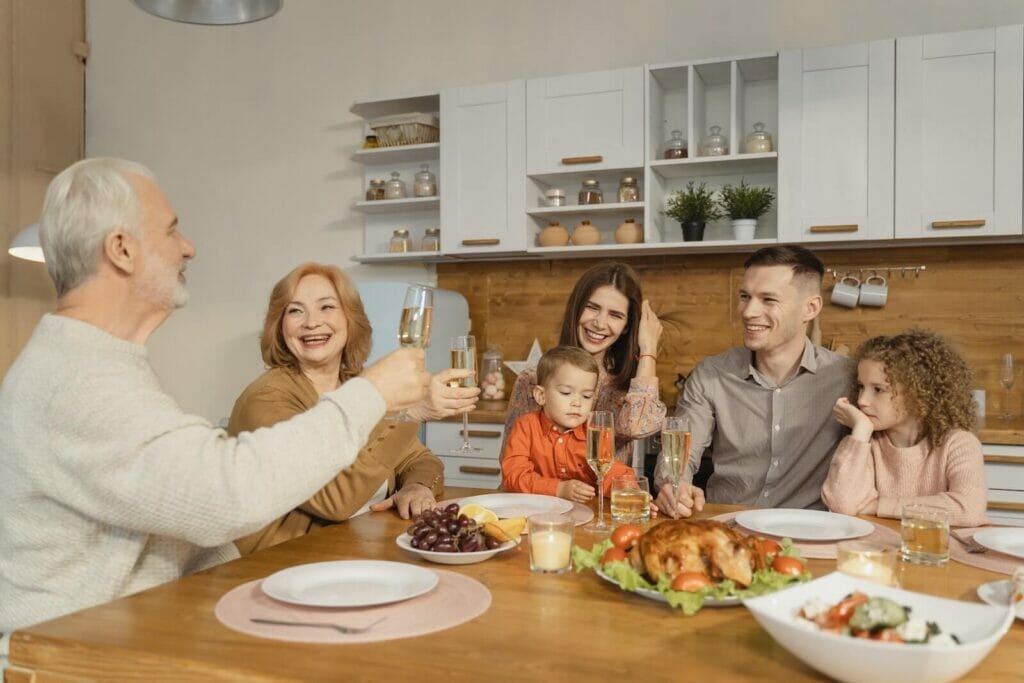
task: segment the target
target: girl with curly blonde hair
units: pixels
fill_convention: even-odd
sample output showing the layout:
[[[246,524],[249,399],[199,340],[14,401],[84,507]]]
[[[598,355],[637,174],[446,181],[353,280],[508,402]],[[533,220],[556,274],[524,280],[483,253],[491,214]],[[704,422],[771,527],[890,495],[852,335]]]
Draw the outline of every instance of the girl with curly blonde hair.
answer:
[[[877,336],[863,343],[855,355],[856,369],[851,397],[838,399],[833,410],[836,420],[852,430],[836,449],[821,496],[831,511],[899,518],[903,504],[922,503],[947,510],[953,526],[974,526],[986,523],[987,491],[981,442],[971,433],[976,411],[970,392],[971,373],[967,364],[946,340],[928,330],[912,330],[893,336]]]

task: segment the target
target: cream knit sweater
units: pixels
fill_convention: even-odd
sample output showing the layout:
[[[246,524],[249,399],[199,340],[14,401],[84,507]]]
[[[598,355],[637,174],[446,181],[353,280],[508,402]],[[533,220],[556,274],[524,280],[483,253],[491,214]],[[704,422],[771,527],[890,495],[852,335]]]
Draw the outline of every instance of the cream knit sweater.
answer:
[[[358,377],[325,396],[313,409],[281,424],[230,438],[200,417],[185,414],[162,389],[147,360],[146,348],[114,337],[94,326],[62,316],[46,315],[0,387],[0,633],[145,589],[238,556],[231,541],[254,531],[304,502],[353,460],[386,409],[382,397],[370,383]]]
[[[978,526],[986,523],[987,489],[981,443],[972,433],[954,429],[938,448],[930,449],[924,440],[912,447],[902,448],[894,446],[885,434],[876,432],[868,443],[847,436],[840,443],[835,452],[827,478],[822,490],[822,498],[831,511],[847,514],[873,514],[883,517],[898,518],[903,504],[921,503],[945,509],[949,512],[951,526]]]

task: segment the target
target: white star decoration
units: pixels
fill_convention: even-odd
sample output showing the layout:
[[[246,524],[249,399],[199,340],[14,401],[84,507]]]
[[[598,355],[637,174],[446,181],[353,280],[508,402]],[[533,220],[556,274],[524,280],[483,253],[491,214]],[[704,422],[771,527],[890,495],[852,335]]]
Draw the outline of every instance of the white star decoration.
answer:
[[[539,344],[539,340],[535,339],[531,347],[530,351],[526,360],[520,361],[505,361],[504,365],[516,373],[517,376],[523,372],[527,367],[535,367],[538,363],[542,355],[542,352]]]

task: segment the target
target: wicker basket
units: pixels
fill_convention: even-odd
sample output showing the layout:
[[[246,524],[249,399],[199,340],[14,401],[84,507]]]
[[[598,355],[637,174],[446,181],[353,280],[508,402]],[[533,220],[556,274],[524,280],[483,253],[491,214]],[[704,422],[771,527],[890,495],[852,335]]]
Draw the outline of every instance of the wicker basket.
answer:
[[[370,121],[369,125],[377,137],[379,146],[388,147],[419,144],[434,143],[439,141],[439,125],[438,118],[428,114],[412,113],[378,118]]]

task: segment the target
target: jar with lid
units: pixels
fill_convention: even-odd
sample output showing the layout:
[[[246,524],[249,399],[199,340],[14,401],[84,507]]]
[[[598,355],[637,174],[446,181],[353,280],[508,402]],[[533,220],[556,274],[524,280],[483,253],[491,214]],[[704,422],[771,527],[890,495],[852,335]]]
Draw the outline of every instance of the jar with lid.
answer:
[[[414,196],[419,197],[429,197],[437,195],[437,190],[436,179],[433,173],[429,169],[429,164],[424,163],[420,166],[421,170],[415,174],[414,183]]]
[[[436,227],[426,229],[425,234],[421,242],[420,251],[440,251],[440,229]]]
[[[385,180],[381,178],[374,178],[369,181],[369,187],[366,193],[366,201],[372,201],[381,200],[385,199]]]
[[[773,146],[772,137],[770,133],[764,130],[765,127],[763,123],[759,122],[754,124],[752,132],[747,135],[745,142],[745,153],[768,153],[773,151]]]
[[[639,190],[637,185],[637,181],[636,177],[630,176],[625,176],[620,179],[617,195],[618,203],[636,202],[640,200]]]
[[[503,357],[501,351],[494,346],[489,346],[487,350],[482,354],[480,374],[481,400],[503,400],[505,396],[505,381],[503,376],[502,365]]]
[[[553,207],[557,207],[566,205],[566,193],[564,189],[556,188],[550,188],[545,191],[543,202],[544,206]]]
[[[411,251],[411,242],[408,229],[401,228],[395,229],[389,243],[389,253],[406,253]]]
[[[576,227],[572,234],[572,244],[578,246],[587,246],[599,244],[602,237],[598,229],[588,220],[582,220]]]
[[[701,156],[723,156],[729,154],[728,137],[720,131],[722,131],[721,126],[714,125],[710,127],[709,134],[702,139],[701,144]]]
[[[664,159],[673,159],[688,158],[687,142],[683,137],[682,131],[674,129],[671,133],[671,137],[666,143],[663,155]]]
[[[363,149],[374,149],[379,147],[378,137],[374,134],[369,134],[365,136],[364,142],[362,146]]]
[[[390,174],[390,178],[385,185],[385,199],[402,199],[407,197],[405,182],[400,179],[400,173],[395,171]]]
[[[568,231],[557,221],[551,221],[548,225],[539,232],[537,239],[538,245],[542,247],[549,247],[566,246],[569,242],[570,237]]]
[[[603,203],[603,193],[599,186],[599,181],[596,179],[587,179],[582,182],[582,187],[578,196],[578,205],[599,204]]]

